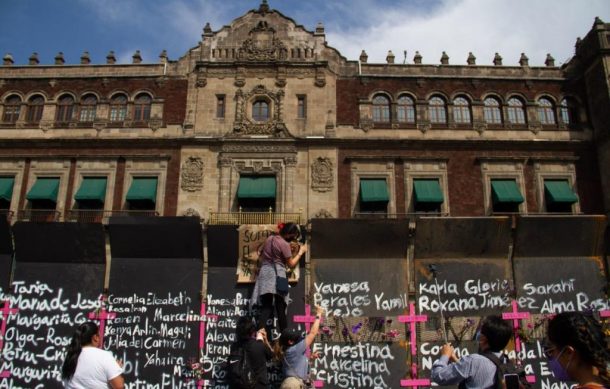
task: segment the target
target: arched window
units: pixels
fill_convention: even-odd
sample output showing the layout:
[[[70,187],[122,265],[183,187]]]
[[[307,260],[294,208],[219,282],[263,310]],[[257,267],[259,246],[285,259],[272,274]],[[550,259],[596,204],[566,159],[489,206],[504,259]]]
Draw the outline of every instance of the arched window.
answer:
[[[431,123],[440,124],[438,123],[445,124],[447,120],[446,113],[446,107],[445,102],[441,97],[435,96],[430,99],[429,104],[429,118]]]
[[[562,122],[567,125],[574,124],[577,122],[577,118],[576,109],[573,100],[569,99],[563,99],[560,104],[560,108],[561,118]]]
[[[415,123],[415,108],[413,99],[411,97],[403,95],[397,101],[397,118],[398,122],[405,123]]]
[[[127,98],[124,94],[119,94],[112,97],[110,104],[110,122],[117,122],[125,120],[127,111]]]
[[[146,121],[150,119],[151,108],[152,98],[148,95],[143,93],[138,95],[135,99],[134,104],[134,121]]]
[[[508,100],[508,105],[507,109],[508,117],[508,121],[512,124],[524,124],[526,123],[525,119],[524,106],[523,102],[519,99],[514,97]]]
[[[44,107],[44,99],[41,95],[37,95],[31,97],[28,102],[27,122],[32,123],[37,123],[41,120]]]
[[[484,118],[486,123],[491,124],[502,124],[502,117],[500,108],[500,104],[498,100],[491,97],[489,97],[484,100]]]
[[[378,95],[373,98],[373,122],[386,123],[390,122],[390,102],[388,98],[382,95]]]
[[[553,103],[549,99],[545,98],[540,98],[538,101],[538,117],[541,124],[546,125],[552,125],[556,123],[555,118]]]
[[[19,118],[21,107],[21,97],[14,95],[8,97],[5,101],[4,107],[3,122],[12,124],[16,123]]]
[[[269,105],[267,101],[263,100],[255,100],[252,106],[252,119],[255,121],[260,122],[269,121]]]
[[[463,97],[456,97],[453,102],[453,114],[454,122],[460,124],[467,124],[471,122],[470,107],[468,100]]]
[[[97,99],[95,95],[90,95],[85,96],[81,101],[80,110],[80,118],[79,118],[81,122],[92,122],[95,120],[96,114]]]
[[[74,100],[72,96],[68,95],[63,95],[59,100],[57,105],[56,122],[68,122],[72,120],[73,111],[74,105]]]

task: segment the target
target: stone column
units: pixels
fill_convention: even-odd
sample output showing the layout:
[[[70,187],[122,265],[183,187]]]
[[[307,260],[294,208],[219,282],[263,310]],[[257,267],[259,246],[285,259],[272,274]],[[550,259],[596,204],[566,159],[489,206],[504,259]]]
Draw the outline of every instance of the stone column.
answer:
[[[232,163],[232,158],[220,156],[219,159],[220,173],[219,196],[219,206],[217,212],[227,212],[231,211],[230,207],[231,203],[231,185]]]
[[[284,203],[283,212],[294,212],[294,189],[296,173],[297,160],[296,156],[285,157],[285,184]]]

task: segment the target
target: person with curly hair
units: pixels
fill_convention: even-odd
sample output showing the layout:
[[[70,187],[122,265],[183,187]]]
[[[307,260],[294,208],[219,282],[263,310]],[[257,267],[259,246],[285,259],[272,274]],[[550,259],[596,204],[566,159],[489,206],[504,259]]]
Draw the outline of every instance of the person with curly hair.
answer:
[[[601,324],[592,316],[579,312],[565,312],[557,315],[548,322],[547,343],[545,349],[545,354],[549,360],[549,366],[556,378],[562,381],[575,381],[579,383],[576,389],[595,389],[610,388],[610,354],[607,341],[602,330]]]

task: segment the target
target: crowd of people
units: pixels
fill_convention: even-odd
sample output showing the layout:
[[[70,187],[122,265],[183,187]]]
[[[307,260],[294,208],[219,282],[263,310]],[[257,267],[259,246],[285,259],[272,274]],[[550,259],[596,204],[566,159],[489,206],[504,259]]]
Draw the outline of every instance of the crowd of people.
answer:
[[[258,320],[243,316],[236,324],[236,342],[232,345],[227,365],[232,388],[270,388],[267,365],[272,359],[281,364],[284,378],[280,389],[302,389],[310,387],[310,359],[318,357],[307,352],[317,336],[324,310],[316,306],[315,319],[308,334],[287,327],[286,311],[288,300],[287,288],[282,286],[287,274],[286,269],[296,267],[307,250],[307,245],[290,245],[300,236],[298,226],[292,223],[279,225],[279,233],[267,238],[260,251],[260,267],[251,301],[259,306]],[[600,323],[589,314],[577,312],[565,312],[556,315],[549,321],[544,351],[549,368],[557,380],[577,382],[576,389],[610,389],[610,353],[607,340]],[[513,335],[512,326],[499,315],[485,317],[475,337],[478,343],[478,352],[458,358],[452,345],[448,342],[440,350],[440,356],[432,365],[431,380],[438,385],[455,385],[468,389],[486,389],[491,388],[520,389],[529,387],[523,373],[503,353]],[[109,352],[101,350],[99,329],[94,323],[88,322],[77,327],[61,370],[65,388],[76,389],[108,388],[117,389],[125,388],[121,364],[115,360]],[[270,317],[276,317],[280,336],[273,346],[268,339],[268,329],[272,327]]]

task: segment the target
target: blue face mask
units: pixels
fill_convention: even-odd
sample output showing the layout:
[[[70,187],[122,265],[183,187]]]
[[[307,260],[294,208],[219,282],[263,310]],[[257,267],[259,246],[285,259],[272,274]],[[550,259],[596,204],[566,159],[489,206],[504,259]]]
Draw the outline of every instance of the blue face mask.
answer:
[[[565,346],[556,357],[549,360],[549,366],[555,378],[561,381],[569,381],[570,377],[567,370],[571,362],[571,356],[566,367],[564,368],[559,361],[559,358],[565,349]]]
[[[481,332],[480,330],[477,330],[475,334],[475,336],[474,340],[478,342],[480,340]]]

